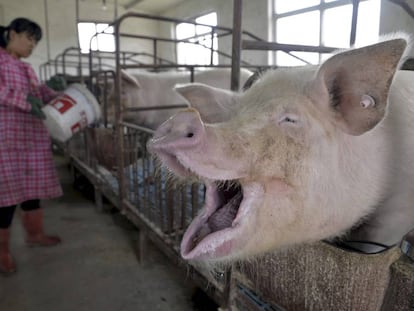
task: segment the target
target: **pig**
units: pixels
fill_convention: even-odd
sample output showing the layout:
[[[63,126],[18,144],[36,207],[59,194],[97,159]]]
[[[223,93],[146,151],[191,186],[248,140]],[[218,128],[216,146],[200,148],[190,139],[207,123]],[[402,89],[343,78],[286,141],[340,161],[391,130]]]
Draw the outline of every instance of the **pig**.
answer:
[[[190,74],[188,71],[182,72],[163,72],[159,73],[143,72],[134,74],[130,74],[125,71],[121,71],[122,76],[121,89],[121,102],[122,108],[130,108],[164,106],[173,106],[177,105],[188,106],[189,104],[187,100],[174,90],[174,85],[190,82]],[[163,109],[139,111],[124,111],[123,120],[133,123],[152,129],[156,128],[169,117],[177,112],[179,108],[173,109]],[[231,71],[228,67],[194,72],[194,81],[221,88],[230,89]],[[112,91],[109,97],[108,110],[108,121],[113,123],[115,119],[115,104],[114,91]],[[240,85],[242,86],[253,73],[246,69],[241,69],[240,74]]]
[[[172,173],[185,178],[195,177],[206,184],[205,205],[186,230],[181,243],[181,255],[184,259],[202,262],[222,262],[252,258],[264,253],[302,243],[308,243],[338,237],[375,242],[390,246],[399,242],[404,234],[414,227],[414,72],[397,70],[407,51],[410,40],[406,34],[399,34],[372,45],[338,52],[320,65],[277,69],[263,74],[251,88],[242,93],[226,91],[200,84],[180,86],[175,89],[191,103],[192,107],[181,111],[162,124],[147,143],[147,148]],[[198,107],[207,103],[221,109],[222,113],[214,115],[201,113]]]

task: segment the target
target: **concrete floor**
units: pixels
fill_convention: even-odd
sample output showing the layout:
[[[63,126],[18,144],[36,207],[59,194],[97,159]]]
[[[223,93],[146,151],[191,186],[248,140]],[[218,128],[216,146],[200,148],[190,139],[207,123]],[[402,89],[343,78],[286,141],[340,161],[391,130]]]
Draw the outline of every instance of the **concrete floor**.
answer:
[[[174,266],[162,253],[149,243],[144,263],[138,263],[135,250],[136,229],[117,213],[104,213],[96,210],[92,202],[88,201],[78,192],[74,190],[71,184],[71,178],[61,157],[57,162],[65,195],[57,200],[43,201],[45,226],[49,234],[56,233],[64,240],[61,245],[50,248],[30,248],[25,245],[19,214],[15,215],[12,228],[11,250],[18,266],[18,272],[11,276],[5,277],[0,274],[0,310],[15,311],[87,311],[98,310],[102,311],[157,310],[163,311],[216,310],[216,308],[205,303],[192,299],[195,288],[183,271]]]

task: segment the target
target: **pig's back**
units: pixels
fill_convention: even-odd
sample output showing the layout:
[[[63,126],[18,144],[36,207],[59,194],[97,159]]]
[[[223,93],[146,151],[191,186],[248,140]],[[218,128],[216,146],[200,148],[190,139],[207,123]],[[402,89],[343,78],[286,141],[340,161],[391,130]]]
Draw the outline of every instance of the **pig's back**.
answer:
[[[390,148],[392,148],[393,160],[393,165],[398,172],[395,174],[396,182],[401,179],[400,177],[405,175],[414,186],[414,71],[400,71],[396,73],[389,95],[389,102],[388,113],[382,125],[385,130],[386,140],[390,140]]]
[[[371,227],[383,228],[373,236],[373,240],[380,241],[386,244],[396,243],[405,233],[414,228],[414,71],[399,71],[396,75],[390,90],[388,115],[380,126],[386,132],[382,132],[385,146],[391,149],[391,163],[388,163],[389,167],[383,167],[384,170],[389,170],[388,181],[388,193],[384,198],[382,203],[377,209],[373,218],[370,222]]]
[[[227,68],[218,68],[199,72],[195,76],[195,82],[206,84],[214,87],[231,90],[231,69]],[[247,79],[254,73],[246,69],[242,68],[240,70],[240,83],[239,81],[240,89],[244,85]]]
[[[392,130],[395,139],[400,138],[404,140],[404,144],[401,140],[401,142],[406,149],[414,151],[414,71],[404,71],[402,70],[397,72],[390,90],[389,99],[388,115],[385,120],[387,124]]]

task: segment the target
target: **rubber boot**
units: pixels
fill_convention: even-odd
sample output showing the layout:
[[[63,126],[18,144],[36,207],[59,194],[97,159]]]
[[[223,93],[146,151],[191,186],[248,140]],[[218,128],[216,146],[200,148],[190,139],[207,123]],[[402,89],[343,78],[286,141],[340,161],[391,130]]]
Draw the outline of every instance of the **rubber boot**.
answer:
[[[0,273],[7,275],[10,274],[14,273],[16,270],[16,265],[10,253],[9,247],[10,233],[10,229],[0,229]]]
[[[22,224],[25,229],[26,233],[26,244],[29,246],[54,246],[60,243],[61,239],[57,236],[49,236],[44,233],[43,224],[43,212],[41,208],[29,211],[24,211],[22,214]]]

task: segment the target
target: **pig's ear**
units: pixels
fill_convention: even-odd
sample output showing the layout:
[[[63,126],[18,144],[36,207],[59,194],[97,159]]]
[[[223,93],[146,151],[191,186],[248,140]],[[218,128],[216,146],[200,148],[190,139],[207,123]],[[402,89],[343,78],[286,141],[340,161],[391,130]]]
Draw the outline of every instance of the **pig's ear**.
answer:
[[[353,135],[360,135],[374,127],[377,123],[381,121],[385,114],[389,89],[401,58],[408,43],[405,39],[394,39],[362,48],[349,50],[335,55],[322,64],[317,74],[316,87],[312,95],[316,95],[315,100],[329,103],[329,110],[333,115],[335,122],[346,132]]]
[[[229,120],[232,116],[238,101],[238,97],[237,94],[227,90],[221,89],[198,83],[191,83],[191,84],[175,86],[175,90],[187,100],[188,100],[191,106],[199,111],[202,120],[206,123],[220,123]]]
[[[132,85],[130,86],[141,88],[140,84],[136,78],[124,70],[121,70],[121,75],[122,83],[124,83],[127,85]]]

